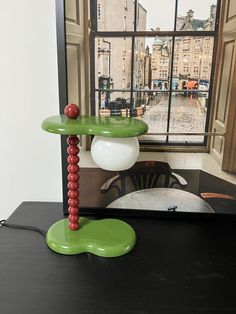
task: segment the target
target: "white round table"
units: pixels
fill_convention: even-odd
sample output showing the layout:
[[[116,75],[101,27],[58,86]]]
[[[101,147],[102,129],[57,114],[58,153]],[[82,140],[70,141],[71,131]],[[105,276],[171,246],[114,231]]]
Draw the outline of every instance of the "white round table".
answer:
[[[111,203],[106,207],[111,208],[120,208],[149,210],[153,210],[164,211],[173,210],[177,212],[201,212],[214,213],[213,209],[202,199],[194,194],[183,190],[170,188],[153,188],[149,189],[139,190],[125,195],[117,199]]]

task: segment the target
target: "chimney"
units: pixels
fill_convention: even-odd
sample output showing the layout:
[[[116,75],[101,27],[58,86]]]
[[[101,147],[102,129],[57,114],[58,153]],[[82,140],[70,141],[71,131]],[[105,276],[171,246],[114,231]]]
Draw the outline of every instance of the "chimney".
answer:
[[[210,17],[211,19],[215,19],[216,15],[216,5],[212,4],[210,8]]]
[[[193,16],[194,12],[191,8],[187,13],[187,18],[190,22],[191,21],[193,20]]]

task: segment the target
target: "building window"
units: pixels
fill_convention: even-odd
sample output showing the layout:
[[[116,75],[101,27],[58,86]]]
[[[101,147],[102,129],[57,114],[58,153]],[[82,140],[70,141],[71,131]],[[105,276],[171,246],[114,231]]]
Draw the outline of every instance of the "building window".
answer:
[[[194,53],[194,61],[195,63],[199,62],[199,53]]]
[[[178,67],[177,66],[173,66],[173,75],[177,75],[178,73]]]
[[[183,57],[183,62],[185,63],[189,63],[190,61],[190,54],[184,54]]]
[[[189,38],[187,39],[183,39],[183,51],[189,51],[191,42]]]
[[[160,66],[168,66],[169,60],[170,59],[166,58],[161,57],[160,60]]]
[[[101,5],[99,2],[97,5],[97,17],[100,22],[101,19]]]
[[[207,140],[204,135],[180,135],[180,133],[203,133],[208,131],[208,125],[211,102],[212,79],[215,63],[213,59],[218,31],[217,26],[219,0],[213,0],[210,6],[207,0],[200,11],[196,1],[187,1],[173,0],[171,5],[164,5],[161,0],[151,2],[147,0],[127,0],[123,1],[111,0],[90,0],[91,18],[95,22],[93,30],[90,34],[91,38],[91,79],[92,113],[96,115],[102,115],[104,107],[111,116],[117,116],[126,115],[136,117],[148,123],[150,135],[142,136],[141,142],[144,146],[152,144],[195,146],[206,146]]]
[[[194,77],[198,77],[199,73],[199,68],[198,67],[194,67],[193,71],[194,75]]]
[[[174,63],[178,63],[179,59],[179,55],[178,54],[174,54],[173,64]]]
[[[184,68],[184,74],[188,75],[189,73],[189,67],[188,66],[184,66],[183,70]]]

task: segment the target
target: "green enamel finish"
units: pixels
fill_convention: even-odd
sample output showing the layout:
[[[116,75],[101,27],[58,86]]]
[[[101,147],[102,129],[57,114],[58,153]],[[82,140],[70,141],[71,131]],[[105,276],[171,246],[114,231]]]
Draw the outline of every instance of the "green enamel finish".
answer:
[[[83,217],[79,218],[80,229],[76,231],[69,230],[67,219],[60,220],[51,226],[47,233],[46,241],[49,248],[58,253],[66,255],[73,255],[87,252],[104,257],[115,257],[123,255],[129,252],[134,246],[136,242],[136,236],[135,232],[131,226],[121,220],[111,219],[93,220]]]
[[[63,115],[59,115],[57,116],[53,116],[46,119],[42,122],[42,127],[44,130],[52,133],[68,135],[95,135],[120,138],[127,137],[133,137],[145,134],[148,130],[148,125],[144,122],[135,118],[117,117],[105,117],[85,116],[81,116],[76,119],[70,119]]]

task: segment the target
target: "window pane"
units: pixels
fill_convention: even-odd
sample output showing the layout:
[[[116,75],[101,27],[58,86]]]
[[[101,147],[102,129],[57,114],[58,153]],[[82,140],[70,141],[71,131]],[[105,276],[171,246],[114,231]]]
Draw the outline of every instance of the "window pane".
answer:
[[[167,132],[168,105],[169,93],[153,92],[154,93],[149,93],[148,98],[146,93],[137,93],[142,100],[141,106],[143,107],[143,115],[140,116],[142,120],[148,124],[149,128],[148,133],[158,133]],[[167,136],[157,135],[149,135],[147,136],[143,136],[139,139],[150,141],[165,141]]]
[[[135,112],[134,116],[139,116],[141,117],[144,113],[148,106],[150,101],[150,92],[134,92],[133,95],[133,108],[135,109],[134,112]]]
[[[210,86],[210,80],[212,64],[214,41],[214,37],[177,37],[175,40],[173,66],[172,89],[176,89],[180,90],[187,89],[199,89],[208,90]]]
[[[130,89],[131,85],[131,47],[132,45],[131,38],[125,38],[95,38],[95,85],[96,89],[100,88],[117,89]],[[106,80],[105,86],[103,85]]]
[[[134,31],[134,0],[97,0],[97,27],[98,31]]]
[[[169,89],[170,77],[171,63],[172,41],[171,37],[162,37],[159,36],[155,37],[136,37],[135,40],[134,65],[134,89],[157,90],[163,91]]]
[[[96,37],[94,42],[95,80],[95,94],[96,113],[101,115],[122,116],[134,116],[147,122],[149,126],[149,133],[163,133],[167,132],[182,133],[204,133],[205,129],[212,67],[214,40],[214,36],[200,36],[168,37],[164,35],[154,36],[152,30],[165,31],[174,31],[175,8],[177,12],[176,31],[215,31],[216,0],[165,0],[165,6],[161,0],[97,0],[97,13],[98,31],[122,31],[121,37],[100,37]],[[168,136],[168,143],[203,143],[205,137],[194,135]],[[145,135],[140,138],[146,141],[158,141],[166,142],[167,135]],[[132,37],[126,37],[125,31],[134,31],[134,28],[138,31],[150,31],[149,36],[142,37],[133,32],[134,41],[132,46]],[[137,10],[135,15],[135,2]],[[178,7],[174,8],[177,2]]]
[[[137,89],[151,89],[151,78],[150,74],[151,68],[150,66],[151,62],[151,53],[150,49],[148,45],[153,41],[144,37],[136,37],[135,39],[134,56],[134,88]]]
[[[163,4],[163,0],[139,0],[137,10],[137,30],[143,31],[148,30],[146,31],[156,30],[158,29],[162,31],[173,31],[174,27],[174,20],[175,4],[175,0],[165,0],[164,5]]]
[[[178,0],[178,9],[176,30],[187,31],[211,31],[215,30],[216,6],[217,0],[206,0],[202,1],[190,0]]]
[[[172,44],[172,39],[167,37],[161,37],[159,36],[154,39],[152,46],[152,59],[151,63],[152,75],[152,89],[162,90],[168,90],[170,87],[170,78],[171,66]]]
[[[196,91],[192,90],[188,90],[183,93],[173,93],[171,100],[171,106],[170,123],[169,132],[191,133],[201,133],[205,132],[205,128],[206,116],[208,97],[208,93],[200,93]],[[169,137],[169,142],[181,142],[188,143],[186,142],[202,143],[205,137],[201,136],[192,136],[186,135],[180,136],[174,135]]]
[[[98,91],[100,92],[96,92],[96,106],[97,110],[96,111],[99,115],[104,116],[130,116],[130,107],[131,109],[130,100],[130,93],[128,92],[120,92],[102,91]]]

